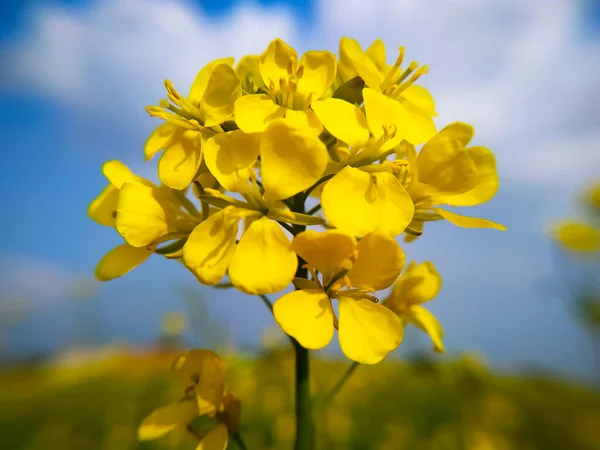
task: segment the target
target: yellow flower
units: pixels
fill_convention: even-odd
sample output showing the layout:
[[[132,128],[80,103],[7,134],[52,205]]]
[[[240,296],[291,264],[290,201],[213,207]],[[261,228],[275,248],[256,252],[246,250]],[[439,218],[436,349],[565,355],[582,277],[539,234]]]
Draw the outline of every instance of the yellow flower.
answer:
[[[593,209],[597,210],[596,213],[600,212],[600,182],[596,182],[596,183],[586,190],[585,197],[586,201]]]
[[[600,230],[585,223],[576,221],[563,221],[555,226],[553,232],[553,237],[562,248],[568,251],[578,253],[592,253],[600,251]]]
[[[126,165],[119,161],[114,160],[103,163],[102,172],[108,180],[109,184],[96,199],[92,201],[88,209],[88,215],[95,221],[103,226],[116,227],[119,194],[124,184],[138,184],[144,186],[151,186],[150,182],[133,174]],[[122,276],[147,260],[156,248],[153,244],[143,247],[135,247],[126,243],[114,248],[101,258],[95,270],[95,276],[100,281],[108,281]]]
[[[147,109],[150,115],[159,117],[167,121],[150,134],[144,149],[146,160],[150,159],[157,153],[164,150],[158,165],[158,174],[162,182],[171,188],[181,190],[187,188],[198,172],[202,161],[202,149],[205,140],[219,132],[223,131],[220,124],[233,118],[234,101],[241,96],[241,85],[233,66],[233,58],[224,58],[213,61],[201,70],[194,81],[186,98],[181,96],[170,81],[165,81],[168,96],[173,105],[166,100],[161,101],[160,106],[151,107]]]
[[[405,143],[398,148],[398,155],[405,153],[409,162],[410,176],[403,181],[415,205],[414,221],[409,226],[409,230],[420,232],[425,221],[445,219],[457,226],[469,228],[492,228],[504,231],[504,226],[485,219],[464,216],[438,208],[437,205],[462,206],[474,206],[487,202],[495,195],[499,184],[494,155],[488,148],[479,146],[467,147],[473,136],[473,128],[466,123],[456,122],[445,127],[426,143],[417,155],[414,147]]]
[[[383,301],[383,305],[389,308],[401,318],[404,323],[412,323],[427,333],[431,338],[436,352],[444,352],[443,337],[443,329],[435,317],[427,310],[420,305],[431,300],[436,296],[441,288],[442,280],[433,263],[425,262],[418,265],[411,261],[403,274],[396,281],[389,296]]]
[[[210,429],[201,433],[193,432],[200,440],[197,450],[225,450],[229,440],[229,435],[235,433],[239,425],[241,413],[241,403],[234,395],[225,391],[223,367],[220,358],[214,353],[208,350],[201,349],[190,351],[176,359],[173,365],[174,373],[185,385],[185,394],[180,402],[158,408],[143,420],[138,430],[138,439],[143,440],[154,440],[177,428],[184,429],[198,416],[205,416],[214,418]]]
[[[293,223],[314,224],[322,223],[319,219],[292,212],[281,200],[289,198],[311,186],[323,175],[327,162],[327,151],[325,146],[316,136],[308,135],[285,119],[279,119],[271,122],[263,133],[248,134],[238,130],[216,136],[206,144],[206,164],[224,189],[243,194],[246,203],[206,189],[224,203],[224,208],[196,227],[183,248],[183,259],[185,264],[196,276],[201,283],[211,285],[218,283],[228,271],[231,282],[240,290],[249,294],[261,294],[282,291],[292,280],[297,268],[297,259],[287,235],[276,221]],[[257,186],[254,169],[259,153],[261,157],[262,189]],[[249,225],[236,245],[240,219],[248,219]]]
[[[263,131],[272,120],[284,117],[310,133],[318,136],[322,130],[322,126],[310,107],[313,100],[319,99],[330,87],[336,75],[336,60],[334,55],[326,51],[307,51],[298,62],[297,52],[280,39],[274,39],[258,60],[258,70],[267,92],[241,96],[235,103],[234,114],[236,123],[241,130],[250,133]],[[246,76],[251,76],[252,87],[247,87],[258,92],[262,87],[256,79],[256,68],[251,60],[246,60],[244,65],[238,69],[238,73],[242,72]]]
[[[337,230],[329,230],[324,232],[306,231],[296,235],[292,244],[294,250],[306,263],[313,276],[313,280],[296,279],[295,283],[299,289],[280,298],[274,303],[274,315],[277,322],[287,334],[295,338],[304,348],[319,349],[328,345],[334,335],[334,328],[338,329],[340,344],[343,352],[350,359],[365,364],[373,364],[379,362],[391,351],[400,345],[403,335],[401,320],[388,309],[378,303],[371,293],[389,287],[400,273],[404,263],[404,254],[393,238],[380,234],[369,234],[357,243],[356,238]],[[335,315],[332,305],[332,298],[339,301],[339,320]]]
[[[414,85],[415,81],[422,75],[428,72],[427,66],[418,67],[417,62],[411,62],[404,71],[400,67],[404,58],[404,48],[400,46],[398,58],[392,67],[387,64],[386,52],[384,43],[378,38],[365,53],[356,40],[343,37],[340,42],[338,72],[342,82],[346,82],[356,77],[360,77],[364,81],[366,86],[389,97],[398,103],[398,108],[402,116],[405,132],[403,138],[414,145],[418,145],[435,135],[436,129],[432,117],[436,115],[434,100],[428,91],[423,87]]]

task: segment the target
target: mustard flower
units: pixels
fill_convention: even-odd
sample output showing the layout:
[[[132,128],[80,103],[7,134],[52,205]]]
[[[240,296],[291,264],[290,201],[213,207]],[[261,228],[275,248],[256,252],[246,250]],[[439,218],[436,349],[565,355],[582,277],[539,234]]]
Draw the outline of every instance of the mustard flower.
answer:
[[[247,89],[256,90],[257,93],[242,96],[235,102],[234,115],[237,126],[242,130],[248,133],[264,131],[271,120],[284,117],[299,127],[305,128],[306,132],[318,136],[322,130],[322,126],[314,113],[310,108],[312,102],[328,91],[336,75],[336,60],[334,55],[327,51],[306,51],[299,60],[295,50],[280,39],[274,39],[258,59],[258,64],[253,65],[256,60],[247,59],[238,71],[245,79],[245,83],[252,83]],[[259,91],[263,85],[267,92]],[[257,68],[260,76],[256,73]]]
[[[358,242],[354,237],[337,230],[318,232],[310,230],[297,234],[292,244],[294,250],[306,263],[313,276],[313,280],[296,279],[295,283],[299,290],[283,296],[274,303],[274,318],[287,334],[296,338],[303,347],[310,349],[320,349],[329,344],[337,327],[342,350],[348,358],[363,364],[373,364],[379,362],[391,351],[400,345],[403,335],[403,328],[400,319],[390,310],[379,304],[372,293],[390,286],[402,270],[404,263],[404,253],[394,239],[383,234],[371,233]],[[333,298],[339,302],[339,319],[335,315],[332,304]]]
[[[557,243],[564,249],[570,252],[585,254],[595,253],[600,251],[600,229],[583,222],[571,220],[569,221],[562,221],[555,225],[552,234]]]
[[[238,429],[241,412],[241,403],[233,394],[225,392],[224,373],[222,363],[218,355],[208,350],[200,349],[190,351],[177,358],[173,365],[174,375],[185,385],[184,396],[179,402],[158,408],[142,421],[138,429],[138,439],[143,440],[152,440],[160,437],[176,429],[186,429],[196,416],[205,416],[213,418],[212,427],[202,435],[194,434],[201,439],[196,449],[201,450],[223,450],[228,446],[229,435],[235,433]]]

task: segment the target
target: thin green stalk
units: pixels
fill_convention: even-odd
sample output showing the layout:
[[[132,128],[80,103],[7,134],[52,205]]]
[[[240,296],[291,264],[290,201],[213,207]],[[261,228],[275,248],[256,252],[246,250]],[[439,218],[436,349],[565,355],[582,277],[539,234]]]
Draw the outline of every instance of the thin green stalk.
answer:
[[[295,378],[296,382],[295,401],[295,407],[297,427],[296,432],[295,450],[314,450],[314,431],[312,417],[312,405],[310,387],[310,376],[309,351],[300,345],[296,340],[292,340],[295,352]]]
[[[312,215],[319,211],[322,207],[321,203],[318,204],[312,208],[307,212],[308,215]]]
[[[334,386],[324,398],[319,406],[323,407],[327,406],[344,386],[349,379],[359,366],[360,364],[357,362],[353,362],[342,376]]]
[[[247,448],[239,432],[236,432],[231,436],[234,442],[236,442],[237,445],[240,450],[247,450]]]

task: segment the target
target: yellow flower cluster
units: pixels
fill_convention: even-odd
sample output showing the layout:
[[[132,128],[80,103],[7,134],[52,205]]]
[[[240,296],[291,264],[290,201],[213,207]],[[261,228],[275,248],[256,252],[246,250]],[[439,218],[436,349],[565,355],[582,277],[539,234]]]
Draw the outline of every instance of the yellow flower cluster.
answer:
[[[231,393],[225,391],[224,373],[222,363],[218,355],[208,350],[200,349],[187,352],[176,359],[173,364],[173,373],[185,386],[184,395],[179,402],[167,405],[154,410],[140,425],[138,431],[139,440],[152,440],[160,437],[176,429],[186,429],[192,433],[199,439],[198,450],[222,450],[226,448],[229,440],[229,436],[235,434],[239,426],[241,414],[241,402]],[[200,431],[194,429],[190,423],[199,416],[208,419],[208,427]]]
[[[587,189],[584,195],[584,202],[590,214],[590,219],[585,221],[577,220],[563,220],[554,225],[552,232],[552,236],[559,246],[565,250],[577,254],[595,254],[600,252],[600,183],[596,182]]]
[[[429,69],[414,62],[403,67],[404,48],[392,66],[388,64],[383,42],[377,39],[365,52],[354,39],[341,38],[338,57],[327,51],[308,51],[299,58],[295,50],[279,39],[273,40],[262,54],[243,57],[235,67],[232,58],[217,59],[199,71],[186,97],[180,94],[169,80],[165,82],[168,98],[147,109],[150,115],[165,120],[148,138],[144,149],[146,161],[161,152],[158,168],[159,186],[133,174],[123,163],[110,160],[102,169],[110,184],[92,203],[88,214],[100,224],[114,227],[126,242],[104,255],[96,270],[97,279],[109,280],[123,275],[156,253],[181,261],[203,285],[216,285],[227,275],[232,285],[246,294],[280,293],[293,282],[298,290],[282,296],[274,305],[275,321],[306,348],[317,349],[329,344],[337,328],[343,353],[359,363],[376,363],[401,343],[404,322],[414,323],[430,335],[438,352],[443,350],[441,326],[420,304],[436,296],[442,281],[431,263],[410,264],[403,275],[404,253],[395,239],[402,234],[407,243],[422,235],[425,222],[444,219],[460,227],[505,229],[496,223],[451,212],[440,206],[474,206],[490,200],[499,188],[494,155],[487,147],[470,145],[474,132],[470,125],[457,121],[436,132],[434,100],[428,91],[415,83]],[[374,294],[393,285],[392,294],[382,304]]]

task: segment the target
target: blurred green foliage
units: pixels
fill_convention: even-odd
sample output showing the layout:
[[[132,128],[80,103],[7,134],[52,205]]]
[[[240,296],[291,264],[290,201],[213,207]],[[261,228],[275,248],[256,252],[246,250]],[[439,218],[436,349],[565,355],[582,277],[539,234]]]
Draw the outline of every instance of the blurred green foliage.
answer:
[[[600,449],[600,393],[585,387],[542,378],[518,378],[492,374],[474,358],[465,358],[440,364],[425,360],[406,363],[389,361],[379,365],[360,367],[329,407],[316,409],[317,440],[321,449],[400,449],[473,450],[518,449],[571,450]],[[195,441],[183,429],[156,441],[137,443],[136,427],[155,407],[175,401],[181,397],[181,386],[173,382],[168,371],[175,354],[171,351],[152,351],[147,353],[111,353],[93,357],[73,355],[70,359],[48,365],[0,371],[0,449],[21,450],[140,449],[195,448]],[[231,353],[223,356],[227,367],[228,388],[243,400],[242,433],[249,449],[291,449],[294,436],[293,397],[293,357],[286,349],[272,349],[253,359]],[[317,402],[347,369],[347,362],[313,359],[313,381]]]

